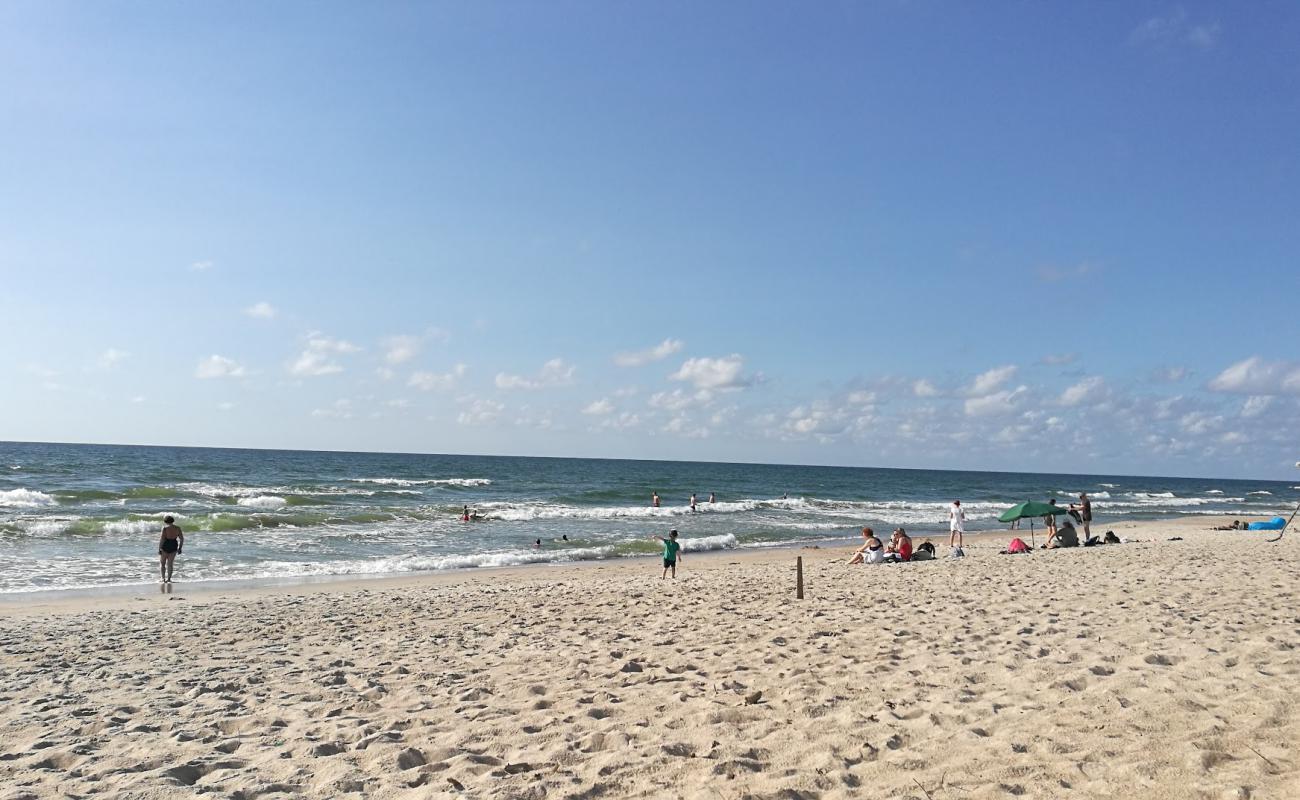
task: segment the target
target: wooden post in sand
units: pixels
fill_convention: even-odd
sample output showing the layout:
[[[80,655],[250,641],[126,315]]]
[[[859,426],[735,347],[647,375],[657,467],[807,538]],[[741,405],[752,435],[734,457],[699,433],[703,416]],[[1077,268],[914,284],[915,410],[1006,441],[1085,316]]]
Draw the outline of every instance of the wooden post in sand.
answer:
[[[796,562],[796,599],[804,599],[803,563],[802,556],[798,556]]]

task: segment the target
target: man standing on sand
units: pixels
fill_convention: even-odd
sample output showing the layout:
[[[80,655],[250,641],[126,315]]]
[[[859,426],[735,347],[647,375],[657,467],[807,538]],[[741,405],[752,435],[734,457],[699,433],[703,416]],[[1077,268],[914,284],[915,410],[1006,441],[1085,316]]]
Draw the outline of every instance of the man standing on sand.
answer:
[[[961,507],[961,500],[955,500],[950,507],[949,511],[950,533],[950,548],[955,547],[963,547],[964,522],[965,518],[964,512]]]
[[[679,556],[681,545],[678,541],[678,530],[671,530],[668,538],[656,537],[651,538],[657,538],[661,541],[664,547],[663,554],[663,572],[661,576],[661,580],[667,577],[671,569],[672,576],[675,580],[676,574],[676,567]]]
[[[1085,492],[1080,492],[1079,499],[1081,504],[1080,515],[1081,520],[1084,530],[1084,541],[1090,540],[1090,523],[1092,519],[1092,512],[1090,500]]]

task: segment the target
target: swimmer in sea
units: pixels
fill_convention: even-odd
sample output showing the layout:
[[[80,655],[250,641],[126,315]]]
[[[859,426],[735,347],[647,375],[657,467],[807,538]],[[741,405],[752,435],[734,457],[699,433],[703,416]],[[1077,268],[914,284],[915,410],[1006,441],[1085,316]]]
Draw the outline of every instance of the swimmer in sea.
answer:
[[[463,508],[463,512],[461,518],[461,522],[466,522],[470,521],[470,514],[467,504]]]
[[[160,536],[158,550],[160,561],[161,582],[171,584],[175,558],[183,550],[183,533],[179,527],[174,524],[174,518],[169,515],[164,518],[165,525]]]

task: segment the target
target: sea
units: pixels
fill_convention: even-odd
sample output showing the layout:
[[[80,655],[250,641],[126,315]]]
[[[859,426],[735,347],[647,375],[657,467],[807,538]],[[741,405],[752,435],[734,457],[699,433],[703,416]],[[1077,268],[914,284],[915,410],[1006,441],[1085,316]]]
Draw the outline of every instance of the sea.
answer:
[[[656,538],[678,528],[686,552],[808,544],[841,545],[853,540],[863,525],[887,531],[901,525],[915,535],[946,536],[946,508],[959,498],[968,514],[968,530],[1006,529],[995,517],[1025,499],[1071,501],[1083,490],[1092,498],[1097,531],[1110,520],[1137,520],[1188,515],[1220,515],[1256,519],[1287,513],[1300,499],[1300,486],[1274,481],[656,461],[21,443],[0,443],[0,594],[151,584],[157,581],[157,543],[163,515],[173,515],[185,534],[185,549],[176,566],[177,581],[309,580],[330,576],[373,576],[531,564],[551,564],[652,555],[661,548]],[[465,507],[478,513],[480,521],[462,522]]]

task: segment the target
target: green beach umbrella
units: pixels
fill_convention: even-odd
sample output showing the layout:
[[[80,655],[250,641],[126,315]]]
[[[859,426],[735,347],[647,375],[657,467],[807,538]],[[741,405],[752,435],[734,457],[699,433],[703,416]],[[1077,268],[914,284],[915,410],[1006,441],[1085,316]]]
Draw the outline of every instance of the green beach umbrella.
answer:
[[[1034,501],[1025,501],[1004,511],[998,518],[1000,522],[1011,522],[1019,519],[1028,518],[1031,523],[1031,544],[1036,546],[1033,525],[1034,518],[1050,515],[1060,515],[1068,513],[1067,509],[1049,503]]]

